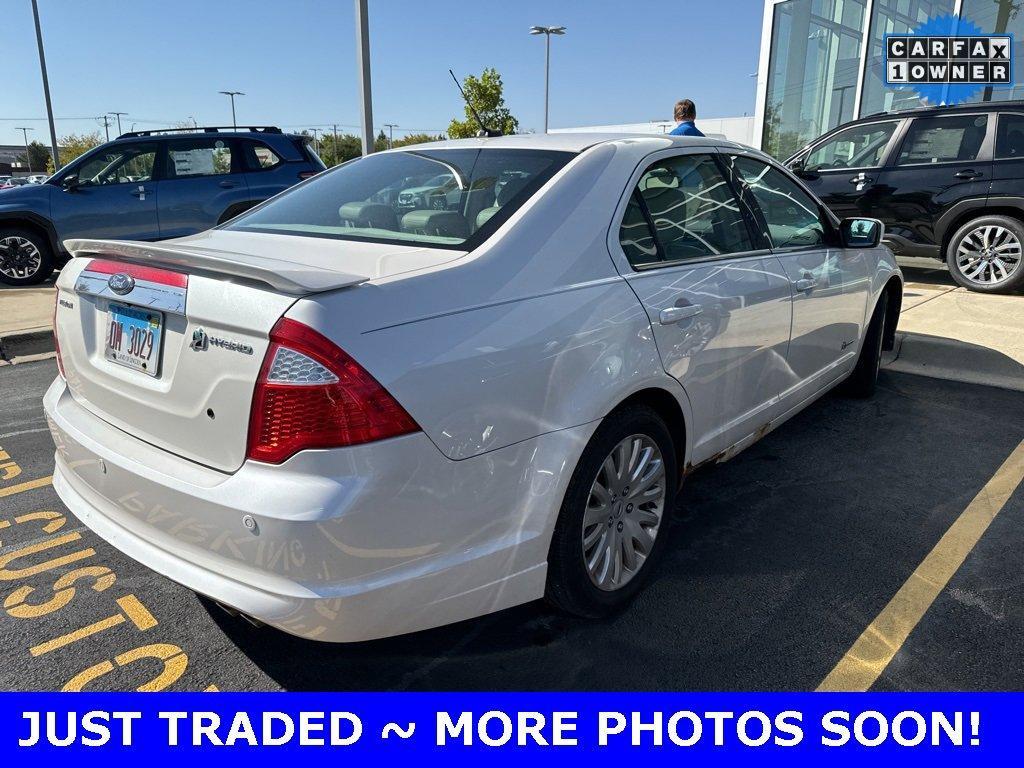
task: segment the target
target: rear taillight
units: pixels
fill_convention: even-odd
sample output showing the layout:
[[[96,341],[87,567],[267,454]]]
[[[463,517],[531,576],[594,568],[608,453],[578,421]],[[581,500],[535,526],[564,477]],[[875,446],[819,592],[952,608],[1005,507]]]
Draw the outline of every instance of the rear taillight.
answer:
[[[418,425],[397,401],[359,364],[324,336],[297,321],[282,317],[273,328],[254,394],[250,418],[247,458],[270,463],[282,463],[301,449],[342,447],[384,439],[418,431]]]
[[[64,368],[62,362],[59,340],[57,329],[57,314],[60,293],[59,289],[55,291],[55,299],[53,317],[53,332],[56,360],[59,373],[62,378],[66,379]]]

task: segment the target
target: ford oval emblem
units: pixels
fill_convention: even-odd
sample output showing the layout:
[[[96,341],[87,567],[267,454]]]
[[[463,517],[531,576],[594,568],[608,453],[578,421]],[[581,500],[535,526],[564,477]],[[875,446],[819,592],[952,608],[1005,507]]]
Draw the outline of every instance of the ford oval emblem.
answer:
[[[117,273],[108,278],[108,286],[110,290],[119,295],[125,295],[131,292],[135,286],[135,281],[133,277],[126,273]]]

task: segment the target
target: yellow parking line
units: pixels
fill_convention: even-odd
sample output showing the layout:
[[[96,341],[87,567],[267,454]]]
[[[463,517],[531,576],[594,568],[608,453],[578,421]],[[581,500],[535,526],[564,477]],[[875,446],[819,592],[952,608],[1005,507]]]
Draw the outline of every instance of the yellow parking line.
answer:
[[[0,488],[0,498],[20,493],[48,485],[52,483],[52,475],[47,477],[25,482],[4,488]]]
[[[936,598],[946,586],[1024,478],[1024,441],[1022,441],[956,520],[905,583],[818,687],[818,691],[867,691],[885,669]]]

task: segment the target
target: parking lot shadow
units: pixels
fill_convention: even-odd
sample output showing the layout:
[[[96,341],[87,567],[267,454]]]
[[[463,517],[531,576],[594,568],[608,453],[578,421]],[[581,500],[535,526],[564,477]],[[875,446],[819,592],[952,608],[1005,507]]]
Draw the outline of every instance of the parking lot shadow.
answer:
[[[813,689],[884,606],[1024,436],[1024,397],[1020,393],[883,371],[877,396],[866,402],[828,396],[730,462],[700,470],[687,479],[675,510],[670,545],[651,582],[627,610],[604,621],[584,621],[560,614],[538,602],[448,627],[370,643],[335,646],[300,640],[271,629],[256,629],[210,605],[215,621],[241,651],[283,688],[295,690],[644,690]],[[985,617],[971,618],[993,636],[984,657],[966,659],[967,649],[947,648],[928,679],[936,688],[971,688],[970,665],[1000,665],[999,685],[1024,688],[1024,672],[1015,658],[1024,618],[1017,610],[988,630]],[[1000,517],[1016,522],[1001,529],[1006,551],[1019,552],[1024,544],[1024,494],[1017,492]],[[983,580],[985,564],[969,559],[964,567]],[[913,636],[931,633],[926,617]],[[945,662],[963,652],[955,666]]]

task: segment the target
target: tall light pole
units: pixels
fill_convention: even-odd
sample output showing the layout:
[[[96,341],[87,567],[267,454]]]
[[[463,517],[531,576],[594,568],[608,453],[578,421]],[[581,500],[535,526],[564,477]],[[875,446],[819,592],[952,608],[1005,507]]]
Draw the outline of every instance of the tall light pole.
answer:
[[[26,150],[26,158],[29,168],[29,173],[33,172],[31,161],[31,157],[29,149],[29,143],[27,137],[27,132],[35,129],[31,127],[16,127],[15,130],[19,130],[23,132],[24,141]]]
[[[393,148],[393,129],[399,127],[397,124],[386,123],[383,127],[387,128],[389,132],[388,148],[391,149]]]
[[[103,115],[96,118],[98,120],[102,120],[105,130],[106,137],[106,141],[109,142],[109,128],[110,120],[107,115]]]
[[[354,0],[355,7],[356,31],[357,66],[359,74],[361,114],[362,154],[366,156],[374,151],[374,139],[372,113],[372,101],[367,0]]]
[[[316,153],[319,157],[320,151],[320,144],[318,134],[323,130],[319,128],[311,128],[310,130],[313,135],[314,145]]]
[[[51,144],[51,152],[53,159],[55,172],[60,169],[59,154],[56,135],[46,67],[44,49],[38,10],[37,0],[32,0],[32,4],[38,51],[40,62],[44,93],[47,111]]]
[[[121,122],[120,117],[129,114],[122,112],[109,112],[108,114],[116,117],[117,123],[117,131],[119,137],[122,133],[121,126]]]
[[[245,95],[245,93],[237,91],[221,91],[218,93],[229,96],[231,103],[233,129],[237,130],[237,125],[235,107],[235,96]]]
[[[564,35],[566,30],[565,26],[534,26],[530,28],[530,35],[545,35],[546,41],[545,68],[545,86],[544,109],[544,133],[548,133],[549,92],[550,50],[550,45],[551,35]]]
[[[338,151],[338,137],[337,124],[332,124],[333,133],[332,156],[332,166],[337,165]]]

